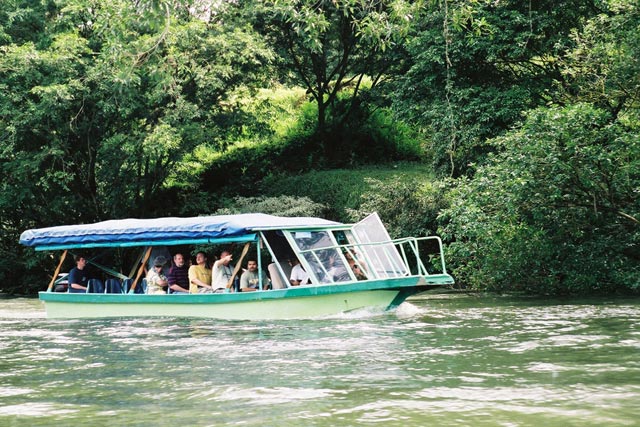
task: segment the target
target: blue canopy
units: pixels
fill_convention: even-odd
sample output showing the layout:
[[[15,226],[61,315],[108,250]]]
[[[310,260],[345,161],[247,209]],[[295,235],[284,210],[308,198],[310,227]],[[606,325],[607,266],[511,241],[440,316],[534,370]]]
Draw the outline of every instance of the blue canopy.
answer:
[[[83,248],[184,244],[252,241],[256,239],[255,231],[273,229],[298,229],[337,226],[341,223],[310,217],[281,217],[257,213],[247,214],[193,217],[185,218],[173,217],[149,219],[131,219],[113,220],[90,224],[60,226],[28,230],[22,233],[19,243],[41,250]]]

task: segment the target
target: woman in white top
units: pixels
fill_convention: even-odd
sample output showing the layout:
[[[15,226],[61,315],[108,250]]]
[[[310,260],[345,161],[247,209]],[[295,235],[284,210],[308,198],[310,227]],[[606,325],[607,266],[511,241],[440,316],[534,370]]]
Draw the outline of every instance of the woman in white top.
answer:
[[[167,261],[165,257],[159,256],[154,259],[153,267],[149,271],[146,277],[147,283],[147,294],[166,294],[165,288],[167,287],[168,283],[167,279],[162,270]]]

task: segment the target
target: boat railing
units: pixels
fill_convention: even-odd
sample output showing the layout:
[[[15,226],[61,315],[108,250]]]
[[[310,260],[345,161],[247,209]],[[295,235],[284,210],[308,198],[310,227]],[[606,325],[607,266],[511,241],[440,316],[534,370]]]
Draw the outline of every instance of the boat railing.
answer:
[[[408,237],[385,241],[366,243],[353,243],[315,248],[300,251],[309,264],[320,283],[327,283],[342,282],[351,280],[376,279],[409,276],[429,276],[435,274],[446,274],[446,267],[443,248],[441,239],[435,235],[426,237]],[[347,268],[345,273],[336,277],[332,272],[337,257],[341,258],[340,264],[344,266],[348,262],[348,258],[352,259],[355,266],[363,273],[359,278],[353,268]]]

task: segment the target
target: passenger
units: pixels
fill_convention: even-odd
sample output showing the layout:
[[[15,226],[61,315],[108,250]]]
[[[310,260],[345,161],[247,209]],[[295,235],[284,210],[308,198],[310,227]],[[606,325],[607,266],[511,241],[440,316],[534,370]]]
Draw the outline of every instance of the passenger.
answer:
[[[366,280],[367,278],[366,276],[360,267],[355,261],[349,252],[345,252],[345,257],[357,280]]]
[[[292,267],[290,278],[290,282],[292,286],[305,285],[309,283],[309,277],[308,273],[304,270],[300,264],[299,260],[296,258],[289,258],[289,263]]]
[[[163,256],[159,256],[154,258],[153,267],[154,268],[150,269],[146,277],[147,283],[147,294],[166,294],[165,288],[167,288],[168,282],[166,277],[163,272],[163,268],[167,262],[167,259]]]
[[[230,252],[225,250],[221,252],[220,259],[215,261],[212,267],[212,276],[211,287],[213,291],[218,293],[225,292],[228,283],[233,273],[235,267],[231,264],[232,256]]]
[[[201,251],[196,254],[196,265],[191,265],[188,271],[189,285],[189,291],[191,294],[202,293],[212,293],[211,284],[211,269],[208,268],[207,261],[207,255]]]
[[[71,293],[82,293],[86,292],[89,278],[88,273],[85,269],[87,262],[86,258],[81,255],[74,255],[74,260],[77,266],[70,270],[67,280],[68,280],[68,291]]]
[[[167,261],[162,271],[165,276],[167,276],[169,271],[170,266],[168,261],[171,259],[171,254],[167,246],[153,246],[150,255],[149,259],[147,263],[147,270],[153,270],[153,263],[156,258],[160,256],[164,257]]]
[[[168,293],[176,293],[185,294],[189,293],[189,286],[188,267],[184,261],[184,257],[182,253],[176,253],[173,258],[173,264],[169,270],[167,277],[168,283]]]
[[[264,271],[258,272],[258,265],[256,260],[248,260],[247,265],[247,269],[242,275],[240,281],[240,292],[247,292],[260,290],[260,280],[262,280],[262,290],[266,290],[270,287],[270,282]]]

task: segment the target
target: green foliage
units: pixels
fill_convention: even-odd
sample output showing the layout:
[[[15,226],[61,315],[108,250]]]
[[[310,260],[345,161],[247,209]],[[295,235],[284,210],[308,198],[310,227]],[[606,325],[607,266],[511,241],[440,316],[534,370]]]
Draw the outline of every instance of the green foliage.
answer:
[[[637,128],[631,128],[611,119],[608,114],[587,105],[577,105],[565,108],[538,109],[530,114],[522,129],[514,131],[495,141],[504,151],[493,158],[490,164],[480,168],[473,179],[459,183],[452,195],[451,205],[442,218],[449,222],[442,230],[445,237],[451,241],[449,259],[455,263],[456,278],[477,288],[495,290],[523,290],[530,293],[561,294],[638,290],[640,286],[640,253],[638,249],[640,234],[640,205],[637,192],[640,187],[640,142]]]
[[[361,98],[353,99],[348,96],[340,96],[328,113],[330,117],[342,117],[341,123],[321,135],[324,140],[322,144],[324,150],[320,153],[325,164],[317,165],[326,168],[344,167],[383,162],[407,160],[414,161],[422,158],[424,149],[421,145],[418,133],[402,121],[393,117],[392,111],[388,108],[375,108]],[[360,92],[363,98],[368,98],[368,90]]]
[[[306,89],[317,105],[317,128],[320,133],[335,126],[327,120],[328,111],[338,99],[338,94],[348,88],[353,98],[357,98],[364,76],[371,76],[374,86],[389,68],[391,58],[410,28],[415,11],[420,8],[421,3],[402,0],[388,0],[373,2],[362,0],[330,0],[319,1],[301,0],[291,1],[273,0],[260,2],[249,7],[255,15],[254,20],[256,28],[273,42],[283,60],[286,71],[295,73],[298,83]]]
[[[546,293],[568,293],[638,289],[638,165],[640,21],[637,0],[527,2],[482,0],[434,2],[387,0],[197,2],[193,0],[9,0],[0,3],[0,256],[1,291],[31,291],[44,283],[58,261],[48,254],[17,246],[18,237],[24,229],[113,218],[261,211],[287,215],[308,213],[349,223],[377,210],[395,236],[432,234],[439,211],[445,237],[449,238],[457,279],[478,288]],[[433,184],[434,174],[469,177]],[[565,105],[526,113],[531,107]]]
[[[258,196],[256,197],[235,197],[230,205],[224,208],[217,210],[215,214],[225,215],[228,214],[253,213],[261,213],[289,217],[303,216],[320,217],[325,216],[326,206],[314,202],[308,197],[279,196],[275,197]]]
[[[562,1],[525,2],[514,0],[497,2],[480,0],[472,2],[458,0],[434,3],[434,7],[426,8],[418,20],[420,24],[406,46],[407,51],[404,72],[382,89],[391,98],[397,116],[417,126],[428,141],[428,148],[434,167],[444,175],[457,176],[473,173],[472,163],[482,162],[491,148],[485,144],[486,139],[500,135],[520,121],[522,111],[545,104],[549,98],[549,88],[561,78],[557,60],[567,51],[570,44],[569,31],[580,28],[585,18],[597,13],[595,7],[589,7],[588,2]]]
[[[189,2],[150,2],[70,0],[34,2],[16,0],[0,6],[3,45],[0,57],[0,89],[5,95],[0,100],[0,176],[4,247],[21,257],[27,253],[15,246],[21,230],[56,224],[84,222],[129,216],[142,217],[179,212],[178,196],[169,191],[167,184],[197,183],[199,169],[180,168],[181,163],[204,145],[222,150],[226,143],[222,127],[227,128],[229,117],[240,108],[234,101],[234,96],[248,94],[268,76],[272,52],[247,26],[237,28],[218,14],[219,21],[205,21],[188,13]],[[24,276],[25,271],[18,268],[1,274],[10,278]],[[26,34],[24,25],[31,25],[36,34]],[[18,283],[10,279],[3,283]]]
[[[444,187],[438,183],[433,183],[426,180],[408,180],[404,178],[396,177],[383,181],[367,177],[366,181],[371,187],[360,196],[361,202],[359,208],[348,210],[349,218],[354,222],[373,212],[377,212],[383,220],[392,238],[408,236],[427,236],[434,235],[437,227],[437,218],[441,210],[446,207],[446,200],[444,196]]]
[[[388,190],[387,186],[398,185],[402,187],[408,186],[414,189],[427,188],[432,177],[429,168],[423,165],[415,163],[399,163],[392,165],[383,165],[363,167],[352,169],[338,169],[323,171],[313,171],[293,176],[286,174],[275,174],[265,178],[260,184],[257,190],[261,195],[276,196],[282,194],[300,197],[307,197],[326,206],[326,213],[327,217],[338,221],[347,222],[358,220],[368,213],[385,207],[381,204],[372,204],[367,202],[368,199],[386,198],[384,193]],[[385,214],[389,213],[390,209],[386,209]]]
[[[640,64],[637,59],[640,55],[640,10],[636,1],[621,0],[609,2],[607,13],[602,13],[587,22],[581,31],[574,30],[570,36],[575,46],[562,61],[562,73],[569,84],[560,87],[559,96],[566,102],[589,102],[608,110],[615,115],[622,111],[628,114],[630,109],[636,111],[640,105]]]
[[[262,98],[253,105],[249,104],[245,107],[261,125],[254,128],[245,128],[240,140],[235,143],[225,152],[213,154],[211,149],[200,155],[200,163],[206,162],[207,166],[202,175],[203,186],[213,192],[217,189],[248,196],[253,193],[256,182],[272,174],[295,173],[317,169],[328,169],[357,166],[392,161],[407,161],[419,159],[423,149],[411,128],[402,122],[393,119],[388,109],[370,110],[363,105],[353,109],[350,118],[343,128],[333,130],[324,134],[322,143],[318,142],[315,117],[317,105],[300,98],[300,94],[294,92],[291,96],[298,100],[297,110],[290,110],[287,104],[277,91],[268,95],[278,98],[273,105],[268,99]],[[262,117],[262,109],[278,112],[270,117]],[[352,101],[347,98],[336,104],[337,108]]]

